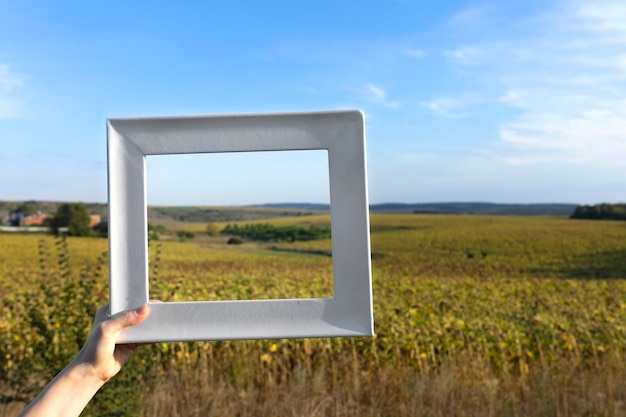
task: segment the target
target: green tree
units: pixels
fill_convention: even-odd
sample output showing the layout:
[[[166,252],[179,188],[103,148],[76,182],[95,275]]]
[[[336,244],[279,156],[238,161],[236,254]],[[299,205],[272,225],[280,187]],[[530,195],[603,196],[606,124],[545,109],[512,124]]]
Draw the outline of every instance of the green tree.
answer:
[[[71,236],[86,236],[90,234],[90,216],[88,211],[84,205],[80,203],[66,203],[59,207],[56,214],[51,223],[52,229],[55,234],[59,234],[59,228],[67,228],[67,234]]]
[[[214,223],[208,223],[206,228],[206,232],[208,235],[213,237],[218,235],[219,233],[219,231],[217,225]]]
[[[94,230],[99,237],[108,237],[108,221],[103,221],[105,222],[101,222],[95,226],[94,225]]]
[[[176,234],[179,238],[180,242],[184,242],[188,240],[188,239],[192,239],[195,238],[195,233],[190,231],[177,231]]]
[[[604,203],[591,206],[585,205],[576,207],[575,212],[569,217],[576,219],[597,219],[620,220],[626,220],[626,204],[608,204]]]
[[[159,225],[154,225],[150,223],[149,222],[147,226],[148,234],[148,241],[158,241],[159,239],[159,235],[165,232],[166,230],[165,226]]]
[[[27,202],[20,204],[15,211],[27,213],[36,213],[37,211],[37,207],[34,202]]]

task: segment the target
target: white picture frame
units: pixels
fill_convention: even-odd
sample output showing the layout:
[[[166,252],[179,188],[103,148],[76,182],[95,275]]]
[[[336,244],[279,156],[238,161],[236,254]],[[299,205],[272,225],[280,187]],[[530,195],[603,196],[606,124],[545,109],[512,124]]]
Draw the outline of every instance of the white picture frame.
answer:
[[[372,302],[371,265],[366,167],[365,126],[363,112],[346,111],[117,119],[107,119],[110,289],[110,314],[115,314],[150,303],[151,314],[144,322],[123,332],[118,342],[145,342],[359,336],[372,336],[374,331]],[[330,200],[333,266],[333,298],[211,301],[149,303],[146,180],[146,155],[205,153],[282,151],[289,150],[327,150],[329,163]]]

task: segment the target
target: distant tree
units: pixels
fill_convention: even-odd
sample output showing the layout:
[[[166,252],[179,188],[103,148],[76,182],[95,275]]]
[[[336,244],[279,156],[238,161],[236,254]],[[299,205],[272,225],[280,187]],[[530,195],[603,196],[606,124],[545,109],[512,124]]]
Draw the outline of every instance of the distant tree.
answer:
[[[108,223],[107,221],[103,221],[98,224],[94,227],[94,231],[101,237],[108,237]]]
[[[43,221],[43,226],[51,229],[52,231],[53,227],[53,223],[54,217],[46,217]]]
[[[179,238],[180,242],[185,242],[186,240],[195,238],[195,234],[194,232],[186,231],[177,231],[176,234]]]
[[[59,229],[66,227],[67,229],[67,234],[71,236],[86,236],[90,234],[90,216],[88,211],[84,205],[80,203],[66,203],[59,207],[55,216],[51,222],[52,229],[55,234],[59,234]]]
[[[154,225],[150,223],[147,224],[148,237],[148,241],[155,241],[159,240],[159,235],[165,232],[166,230],[165,226],[159,225]]]
[[[17,207],[15,211],[19,212],[28,213],[36,213],[37,209],[36,205],[32,202],[26,202],[21,204]]]
[[[10,211],[8,216],[9,220],[9,224],[13,226],[23,226],[24,219],[27,215],[32,214],[37,212],[37,208],[34,202],[24,202],[16,207],[15,209]]]
[[[576,219],[595,219],[618,220],[626,220],[626,204],[598,204],[593,206],[586,205],[578,206],[570,217]]]
[[[327,239],[331,237],[331,228],[312,225],[307,227],[289,226],[275,226],[268,223],[262,224],[246,224],[242,226],[228,224],[221,232],[222,234],[238,236],[248,239],[267,242],[286,242],[305,241],[323,239]]]
[[[213,237],[218,235],[219,234],[219,230],[216,224],[211,222],[212,223],[208,223],[206,228],[206,232],[208,235]]]

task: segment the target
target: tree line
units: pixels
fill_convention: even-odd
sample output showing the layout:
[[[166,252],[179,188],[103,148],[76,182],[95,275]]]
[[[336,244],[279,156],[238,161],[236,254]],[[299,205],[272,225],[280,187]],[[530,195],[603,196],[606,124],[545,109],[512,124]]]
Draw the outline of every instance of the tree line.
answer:
[[[102,222],[91,228],[91,216],[85,205],[81,203],[65,203],[58,206],[56,214],[52,215],[42,212],[34,202],[27,202],[21,204],[9,212],[8,218],[10,226],[22,226],[23,219],[28,216],[35,215],[44,217],[41,226],[49,228],[52,233],[56,235],[63,234],[71,236],[107,236],[108,228],[107,222]]]
[[[570,217],[573,219],[594,219],[617,220],[626,220],[626,204],[608,204],[604,203],[591,206],[589,205],[584,205],[578,206]]]
[[[248,224],[241,226],[228,224],[220,233],[225,234],[238,236],[252,240],[268,242],[284,242],[305,241],[331,238],[331,229],[328,227],[323,227],[311,225],[308,228],[295,226],[276,226],[266,223],[261,224]]]

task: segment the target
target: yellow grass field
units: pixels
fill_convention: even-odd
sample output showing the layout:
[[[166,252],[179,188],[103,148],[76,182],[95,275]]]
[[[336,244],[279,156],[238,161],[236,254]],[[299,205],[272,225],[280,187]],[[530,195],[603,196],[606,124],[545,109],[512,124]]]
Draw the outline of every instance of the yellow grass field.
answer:
[[[87,415],[199,415],[406,416],[421,415],[626,416],[626,374],[623,369],[626,350],[626,222],[572,220],[567,218],[441,215],[381,215],[371,217],[373,284],[376,338],[173,343],[144,347],[116,380],[98,395]],[[49,236],[0,235],[0,288],[4,295],[0,331],[4,403],[13,408],[28,398],[75,353],[89,324],[88,312],[107,301],[106,239],[68,238],[65,244]],[[207,224],[183,225],[199,236],[184,243],[168,241],[150,243],[150,296],[166,300],[209,300],[332,296],[331,240],[288,243],[225,245],[225,239],[200,236]],[[329,216],[302,216],[259,221],[276,225],[297,224],[329,225]],[[129,395],[138,380],[145,389]],[[110,398],[128,398],[118,404]]]

